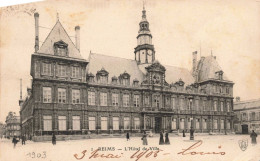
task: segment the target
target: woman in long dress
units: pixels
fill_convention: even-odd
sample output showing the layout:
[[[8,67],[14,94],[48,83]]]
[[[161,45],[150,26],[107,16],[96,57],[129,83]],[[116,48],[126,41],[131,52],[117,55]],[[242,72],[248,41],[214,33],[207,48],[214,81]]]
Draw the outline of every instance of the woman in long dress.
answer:
[[[168,144],[169,146],[170,143],[168,135],[168,132],[166,132],[165,135],[165,144]]]
[[[147,136],[146,132],[144,131],[142,139],[143,141],[143,145],[148,145]]]
[[[159,145],[163,145],[164,143],[163,134],[161,130],[160,135]]]

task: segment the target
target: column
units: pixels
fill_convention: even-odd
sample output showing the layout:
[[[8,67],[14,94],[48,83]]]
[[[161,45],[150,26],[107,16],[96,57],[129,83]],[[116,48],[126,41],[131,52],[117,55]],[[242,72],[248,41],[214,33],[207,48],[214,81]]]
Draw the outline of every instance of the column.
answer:
[[[146,115],[144,113],[144,119],[143,119],[144,121],[143,126],[144,124],[143,128],[144,126],[144,130],[146,130]]]

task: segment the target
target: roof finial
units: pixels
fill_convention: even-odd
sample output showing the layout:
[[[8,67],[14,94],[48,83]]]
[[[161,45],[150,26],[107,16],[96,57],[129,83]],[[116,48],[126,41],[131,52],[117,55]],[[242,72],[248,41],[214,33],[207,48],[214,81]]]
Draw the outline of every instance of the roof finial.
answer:
[[[146,18],[146,13],[145,6],[145,2],[143,0],[143,5],[142,18]]]
[[[144,0],[143,1],[143,10],[145,10],[145,4]]]
[[[57,22],[59,19],[59,13],[57,11]]]

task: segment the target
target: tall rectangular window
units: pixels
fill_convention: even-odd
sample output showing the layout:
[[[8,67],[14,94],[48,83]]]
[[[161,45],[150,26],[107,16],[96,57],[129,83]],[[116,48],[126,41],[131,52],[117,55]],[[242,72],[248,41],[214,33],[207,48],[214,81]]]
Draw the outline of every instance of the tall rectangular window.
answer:
[[[51,63],[42,63],[42,69],[43,67],[42,71],[42,75],[51,75],[52,74],[51,67],[52,67]]]
[[[217,111],[217,101],[214,101],[214,111]]]
[[[149,106],[150,102],[149,100],[149,96],[146,95],[144,98],[145,100],[144,99],[145,105],[145,106]]]
[[[100,93],[100,106],[107,106],[107,93],[102,93],[104,92]]]
[[[171,102],[170,97],[165,97],[165,105],[166,107],[170,107],[171,106]]]
[[[172,118],[172,130],[178,129],[176,127],[176,123],[177,123],[175,118]]]
[[[220,102],[221,110],[222,111],[224,111],[224,105],[222,101]]]
[[[119,117],[113,117],[113,130],[119,130]]]
[[[72,126],[73,124],[72,129],[75,130],[80,130],[80,116],[72,116]]]
[[[230,129],[230,120],[227,120],[226,123],[226,129]]]
[[[107,117],[101,117],[101,130],[107,130],[108,126],[108,121]]]
[[[180,120],[180,129],[184,129],[184,125],[185,121],[182,117]]]
[[[219,128],[224,129],[224,120],[220,120],[220,125],[221,127]]]
[[[58,65],[58,75],[62,77],[65,77],[66,75],[66,65]]]
[[[180,100],[180,105],[179,103],[180,107],[180,110],[184,110],[184,99],[182,97]],[[189,107],[189,106],[188,105],[188,107]]]
[[[73,89],[72,92],[72,103],[80,103],[80,90]]]
[[[134,95],[134,105],[135,107],[139,107],[139,103],[140,99],[139,101],[140,97],[139,99],[140,96],[138,95]]]
[[[197,98],[195,101],[195,110],[198,111],[199,109],[199,100]]]
[[[130,128],[130,117],[124,117],[124,128],[125,130],[129,130]]]
[[[214,129],[218,129],[218,120],[215,119],[213,123],[214,127]]]
[[[119,98],[118,100],[118,94],[114,93],[112,95],[112,105],[114,106],[118,106],[118,102]]]
[[[66,116],[58,116],[58,128],[60,131],[64,131],[67,130],[66,127]]]
[[[203,111],[204,111],[208,110],[206,108],[206,100],[203,100]]]
[[[95,92],[93,91],[88,91],[88,105],[95,105]]]
[[[230,109],[230,103],[228,102],[226,103],[227,107],[227,112],[228,112],[232,111]]]
[[[96,130],[96,122],[95,117],[89,117],[89,130]]]
[[[66,47],[64,48],[60,47],[56,47],[56,55],[62,56],[66,56],[67,54],[67,48]]]
[[[123,97],[123,107],[128,107],[129,105],[129,95],[128,94],[124,94]]]
[[[140,129],[140,119],[137,117],[135,117],[134,120],[134,129]]]
[[[43,87],[43,102],[46,103],[51,103],[51,87]]]
[[[207,129],[207,119],[202,119],[202,129]]]
[[[155,95],[154,98],[154,103],[155,107],[159,108],[160,106],[160,96],[159,95]]]
[[[172,99],[172,109],[176,109],[176,100],[173,96]]]
[[[187,123],[187,128],[190,129],[191,127],[191,119],[193,118],[188,118]]]
[[[58,88],[58,103],[66,103],[66,89],[62,88]]]
[[[80,77],[80,67],[78,67],[72,66],[72,77],[76,78]]]
[[[43,131],[52,131],[52,116],[46,116],[48,115],[44,116],[43,117]]]
[[[200,119],[196,119],[196,123],[195,127],[196,129],[200,129]]]

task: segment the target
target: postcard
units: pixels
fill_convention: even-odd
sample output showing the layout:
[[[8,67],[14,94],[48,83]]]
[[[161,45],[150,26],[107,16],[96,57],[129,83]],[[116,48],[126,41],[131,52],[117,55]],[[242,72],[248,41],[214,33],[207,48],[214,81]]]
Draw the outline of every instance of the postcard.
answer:
[[[223,1],[193,0],[123,0],[98,0],[48,0],[39,2],[23,3],[0,7],[0,127],[0,161],[84,161],[88,160],[99,161],[107,160],[134,161],[156,160],[167,161],[260,161],[260,26],[260,2],[253,0],[244,1],[240,0]]]

